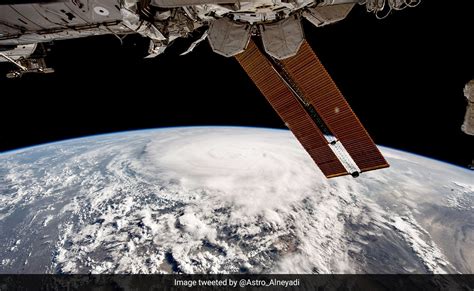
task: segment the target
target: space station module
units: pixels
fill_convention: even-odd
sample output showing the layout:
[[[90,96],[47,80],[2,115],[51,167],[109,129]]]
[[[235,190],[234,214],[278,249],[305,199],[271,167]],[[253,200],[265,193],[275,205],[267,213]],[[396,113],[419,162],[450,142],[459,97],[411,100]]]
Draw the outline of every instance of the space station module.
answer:
[[[466,113],[464,121],[464,124],[462,125],[462,129],[465,133],[470,135],[474,135],[474,80],[471,80],[471,81],[467,83],[464,89],[464,94],[468,100],[468,104]]]

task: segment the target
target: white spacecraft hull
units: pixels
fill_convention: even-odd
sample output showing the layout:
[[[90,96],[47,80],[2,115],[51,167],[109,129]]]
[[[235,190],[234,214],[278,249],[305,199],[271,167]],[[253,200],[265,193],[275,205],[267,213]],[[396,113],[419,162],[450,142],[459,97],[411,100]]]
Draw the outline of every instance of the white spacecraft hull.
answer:
[[[464,93],[467,99],[468,103],[468,104],[465,117],[464,122],[462,126],[462,130],[467,134],[472,135],[474,135],[474,80],[472,80],[465,86]]]

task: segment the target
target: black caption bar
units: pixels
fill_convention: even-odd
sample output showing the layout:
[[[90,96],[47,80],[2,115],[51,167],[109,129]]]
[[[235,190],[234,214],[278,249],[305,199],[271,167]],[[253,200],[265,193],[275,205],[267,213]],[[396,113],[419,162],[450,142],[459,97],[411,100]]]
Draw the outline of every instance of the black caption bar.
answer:
[[[385,290],[474,290],[474,275],[250,275],[237,275],[0,275],[0,291],[11,290],[140,290],[270,290]]]

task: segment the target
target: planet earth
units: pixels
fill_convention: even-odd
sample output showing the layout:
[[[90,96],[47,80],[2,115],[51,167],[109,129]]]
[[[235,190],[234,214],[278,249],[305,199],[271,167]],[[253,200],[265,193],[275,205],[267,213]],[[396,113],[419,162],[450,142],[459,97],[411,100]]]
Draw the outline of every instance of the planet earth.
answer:
[[[183,127],[129,132],[76,139],[3,153],[0,157],[0,273],[379,273],[474,273],[474,173],[466,169],[401,151],[380,147],[391,168],[364,173],[359,178],[345,177],[326,179],[290,131],[255,128],[229,127]]]

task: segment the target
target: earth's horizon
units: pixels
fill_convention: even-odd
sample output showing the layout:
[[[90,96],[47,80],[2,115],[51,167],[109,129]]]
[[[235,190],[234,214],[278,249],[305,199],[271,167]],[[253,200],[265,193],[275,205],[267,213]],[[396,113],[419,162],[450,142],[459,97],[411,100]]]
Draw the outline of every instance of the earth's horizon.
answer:
[[[207,126],[203,127],[177,127],[131,131],[84,137],[9,151],[0,154],[0,273],[455,273],[474,273],[474,173],[460,167],[413,154],[379,146],[391,168],[364,173],[359,178],[341,177],[327,180],[289,130],[246,127]]]

